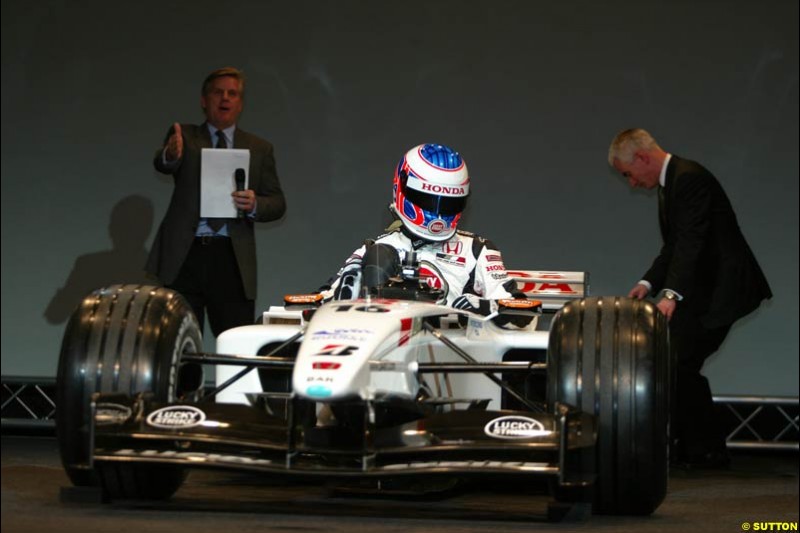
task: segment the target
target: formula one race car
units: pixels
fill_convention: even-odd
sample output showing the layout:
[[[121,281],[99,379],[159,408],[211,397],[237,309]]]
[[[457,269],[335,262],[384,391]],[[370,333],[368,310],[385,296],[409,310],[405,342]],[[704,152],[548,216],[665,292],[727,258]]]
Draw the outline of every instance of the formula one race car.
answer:
[[[64,336],[58,371],[57,433],[62,461],[73,485],[99,484],[107,498],[169,498],[181,485],[189,468],[208,467],[252,471],[262,475],[317,476],[347,480],[401,480],[419,476],[536,476],[548,480],[552,494],[560,501],[591,501],[595,513],[650,514],[661,504],[667,489],[670,368],[666,320],[650,302],[617,297],[585,297],[585,273],[523,271],[510,273],[530,299],[497,301],[495,312],[485,316],[435,303],[442,297],[419,278],[419,265],[411,258],[398,266],[364,261],[365,290],[361,299],[320,303],[320,295],[287,297],[285,306],[267,311],[261,324],[230,329],[218,337],[216,354],[203,353],[198,323],[183,297],[165,288],[125,285],[100,289],[87,296],[71,318]],[[506,330],[496,324],[498,318],[534,317],[529,326]],[[203,365],[216,365],[217,387],[204,387]]]

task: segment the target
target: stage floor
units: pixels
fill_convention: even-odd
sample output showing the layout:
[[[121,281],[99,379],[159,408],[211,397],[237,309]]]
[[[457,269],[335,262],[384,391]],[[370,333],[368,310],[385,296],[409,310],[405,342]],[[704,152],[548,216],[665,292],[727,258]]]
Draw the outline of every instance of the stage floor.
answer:
[[[550,500],[542,486],[474,483],[431,499],[400,495],[378,497],[343,491],[328,485],[265,480],[254,476],[215,471],[193,471],[182,487],[170,501],[157,503],[123,502],[110,504],[61,502],[60,491],[68,482],[59,461],[54,437],[2,436],[2,533],[51,531],[66,532],[197,532],[244,533],[252,531],[321,532],[328,533],[366,531],[385,533],[583,530],[626,532],[671,531],[783,531],[786,523],[798,530],[798,454],[794,452],[735,452],[729,471],[672,471],[667,499],[651,517],[622,517],[592,516],[584,520],[553,522],[547,520],[547,505]]]

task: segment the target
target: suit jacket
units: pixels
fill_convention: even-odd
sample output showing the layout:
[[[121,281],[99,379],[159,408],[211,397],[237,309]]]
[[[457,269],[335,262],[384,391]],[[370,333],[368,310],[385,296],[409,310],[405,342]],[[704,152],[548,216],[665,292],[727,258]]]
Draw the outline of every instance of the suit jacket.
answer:
[[[184,145],[183,157],[176,168],[165,166],[162,161],[162,149],[157,150],[154,161],[155,168],[160,172],[174,175],[174,188],[168,209],[156,236],[145,268],[168,286],[175,280],[186,258],[196,233],[200,215],[200,184],[201,152],[202,148],[212,148],[212,142],[207,125],[185,125],[181,124]],[[255,221],[265,222],[278,219],[285,213],[286,204],[276,171],[272,144],[238,128],[234,131],[233,148],[251,150],[248,177],[248,188],[254,190],[256,197]],[[255,300],[257,293],[257,272],[254,227],[254,220],[249,217],[238,219],[227,219],[227,225],[247,298]],[[171,128],[167,134],[167,138],[173,133]]]
[[[761,301],[772,296],[768,283],[741,231],[729,200],[717,179],[707,170],[696,162],[682,159],[673,155],[668,163],[663,198],[659,203],[659,215],[663,245],[659,255],[643,278],[651,283],[656,291],[667,288],[677,291],[685,298],[677,306],[696,313],[704,327],[713,328],[728,325],[757,308]]]

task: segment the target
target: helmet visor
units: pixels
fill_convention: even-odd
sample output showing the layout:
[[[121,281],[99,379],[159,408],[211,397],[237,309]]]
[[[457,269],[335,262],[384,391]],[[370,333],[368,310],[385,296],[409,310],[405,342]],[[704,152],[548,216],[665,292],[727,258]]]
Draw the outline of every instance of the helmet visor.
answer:
[[[421,209],[432,214],[445,217],[459,214],[464,211],[467,200],[467,196],[443,196],[431,194],[416,190],[406,186],[404,192],[406,199]]]

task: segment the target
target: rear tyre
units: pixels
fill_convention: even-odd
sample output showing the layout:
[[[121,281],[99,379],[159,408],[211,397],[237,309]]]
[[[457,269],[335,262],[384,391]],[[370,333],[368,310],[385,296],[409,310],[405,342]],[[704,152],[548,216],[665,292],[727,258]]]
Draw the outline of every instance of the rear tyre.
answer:
[[[571,453],[575,462],[572,466],[584,472],[597,472],[591,497],[595,513],[643,515],[652,513],[665,498],[668,475],[668,435],[670,364],[667,320],[652,303],[628,298],[596,297],[570,302],[559,311],[551,328],[548,351],[548,404],[553,412],[557,403],[567,404],[594,415],[597,421],[597,441],[594,449],[588,448]],[[579,490],[563,486],[555,488],[556,499],[573,500],[586,496]]]
[[[98,483],[97,472],[90,467],[90,400],[95,392],[132,394],[152,392],[154,400],[168,402],[177,400],[180,357],[182,353],[199,351],[202,346],[200,329],[188,303],[176,292],[161,287],[132,285],[117,285],[94,291],[84,299],[70,317],[62,342],[57,377],[57,393],[56,431],[61,459],[67,474],[75,486],[90,486]],[[154,480],[140,484],[144,490],[136,491],[139,497],[150,497],[150,491],[159,492],[161,484],[169,486],[170,475],[159,476],[155,474],[133,475]],[[135,469],[137,465],[126,465]]]

